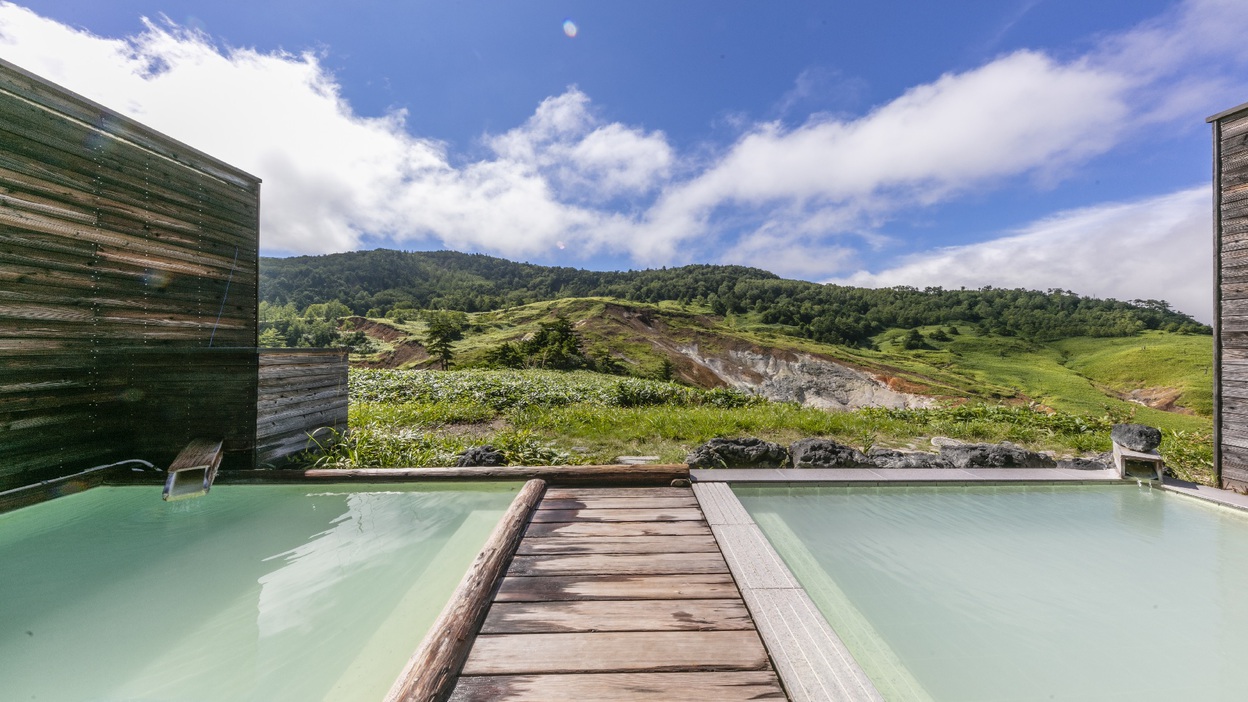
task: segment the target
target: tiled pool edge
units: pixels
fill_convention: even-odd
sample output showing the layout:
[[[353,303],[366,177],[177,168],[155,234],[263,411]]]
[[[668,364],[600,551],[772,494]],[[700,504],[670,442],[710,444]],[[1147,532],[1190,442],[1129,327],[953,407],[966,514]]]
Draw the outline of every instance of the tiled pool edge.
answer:
[[[1048,468],[899,469],[836,468],[832,469],[789,469],[690,469],[690,479],[695,483],[757,483],[780,484],[820,483],[826,485],[862,486],[975,485],[1078,484],[1098,484],[1132,482],[1122,480],[1114,470],[1079,470]]]
[[[762,638],[778,674],[790,698],[796,701],[834,700],[884,702],[881,695],[739,501],[726,482],[704,481],[693,483],[694,493]]]
[[[1221,506],[1248,512],[1248,496],[1237,492],[1188,482],[1167,479],[1159,487],[1168,492],[1217,504]]]

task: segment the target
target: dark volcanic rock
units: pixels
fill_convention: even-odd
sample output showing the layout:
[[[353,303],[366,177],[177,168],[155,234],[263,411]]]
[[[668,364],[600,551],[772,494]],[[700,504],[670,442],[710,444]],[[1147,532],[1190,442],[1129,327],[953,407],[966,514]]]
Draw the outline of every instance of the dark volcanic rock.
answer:
[[[834,441],[826,439],[810,438],[794,442],[789,448],[789,454],[794,468],[867,468],[874,467],[866,455],[857,450]]]
[[[506,460],[503,453],[490,445],[469,447],[459,458],[456,463],[456,467],[494,467],[506,465]]]
[[[947,460],[956,468],[1049,468],[1056,467],[1056,462],[1049,456],[1027,450],[1007,442],[999,444],[970,444],[941,447],[941,456]]]
[[[884,469],[948,469],[953,467],[948,461],[938,454],[926,452],[906,452],[888,449],[872,449],[868,454],[868,458],[873,466]]]
[[[1115,424],[1111,431],[1111,439],[1122,446],[1133,451],[1148,452],[1156,448],[1160,445],[1162,438],[1161,432],[1156,428],[1140,424]]]
[[[782,446],[755,438],[726,439],[716,438],[696,448],[687,456],[686,461],[690,468],[784,468],[788,462],[788,454]]]
[[[1061,460],[1057,462],[1057,467],[1061,469],[1088,470],[1105,470],[1112,466],[1108,463],[1099,460],[1077,457],[1075,458]]]

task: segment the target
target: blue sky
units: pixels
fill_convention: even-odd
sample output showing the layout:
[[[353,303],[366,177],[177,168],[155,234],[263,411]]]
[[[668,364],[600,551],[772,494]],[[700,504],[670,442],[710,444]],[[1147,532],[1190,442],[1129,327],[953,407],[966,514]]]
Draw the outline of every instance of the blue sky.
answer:
[[[1209,114],[1248,100],[1248,4],[1238,0],[1099,2],[1060,0],[929,2],[471,2],[178,2],[159,0],[0,2],[0,56],[263,177],[262,248],[268,254],[319,253],[378,247],[477,251],[541,263],[616,269],[703,262],[752,264],[790,277],[868,285],[1058,287],[1100,296],[1166,299],[1203,321],[1211,315]]]

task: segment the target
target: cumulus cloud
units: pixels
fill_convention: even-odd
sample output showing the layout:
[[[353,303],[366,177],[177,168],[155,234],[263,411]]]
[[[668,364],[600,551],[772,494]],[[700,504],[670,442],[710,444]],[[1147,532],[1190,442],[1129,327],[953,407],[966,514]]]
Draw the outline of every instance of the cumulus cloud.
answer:
[[[146,22],[143,33],[124,39],[103,38],[45,19],[22,7],[0,3],[0,56],[263,178],[262,245],[273,252],[318,253],[356,249],[365,235],[400,244],[428,243],[519,256],[550,250],[559,240],[575,242],[588,252],[627,238],[618,233],[625,219],[607,209],[581,206],[578,202],[644,193],[664,178],[674,159],[663,135],[600,122],[590,113],[587,96],[574,89],[544,102],[527,124],[490,141],[498,157],[453,167],[444,144],[407,133],[403,111],[375,117],[356,115],[315,53],[294,54],[219,47],[207,35],[168,23]]]
[[[263,177],[262,245],[272,252],[319,253],[358,248],[363,241],[410,247],[441,246],[520,257],[564,249],[585,255],[612,253],[648,265],[711,261],[747,263],[814,280],[844,274],[858,266],[858,252],[878,244],[885,224],[900,215],[991,188],[1051,183],[1162,121],[1191,119],[1192,110],[1215,111],[1200,101],[1246,83],[1248,8],[1239,0],[1188,0],[1149,23],[1101,39],[1083,55],[1061,57],[1035,50],[1005,54],[970,70],[946,73],[856,117],[820,113],[795,126],[781,122],[746,123],[733,144],[681,155],[663,132],[604,120],[587,95],[575,87],[539,102],[532,116],[513,129],[481,137],[486,157],[467,161],[444,143],[409,133],[403,111],[376,116],[357,115],[315,53],[266,52],[218,45],[205,34],[161,20],[126,38],[101,37],[57,23],[11,3],[0,2],[0,56]],[[1092,216],[1082,231],[1103,244],[1113,237],[1090,229],[1099,223],[1131,241],[1145,235]],[[896,271],[923,272],[911,262],[877,274],[882,281]],[[1107,205],[1077,214],[1117,212],[1127,205]],[[1156,286],[1135,296],[1165,297],[1170,291]],[[1019,231],[1002,239],[1001,248],[1027,234]],[[1206,238],[1199,226],[1182,239]],[[1041,287],[1066,284],[1035,277]],[[800,76],[800,90],[817,89]]]
[[[1177,308],[1208,324],[1212,317],[1213,259],[1211,229],[1211,193],[1205,186],[1135,202],[1106,204],[1059,213],[992,240],[969,245],[942,248],[910,255],[895,266],[876,273],[860,272],[831,282],[872,287],[903,285],[977,288],[985,286],[1038,289],[1061,288],[1088,295],[1121,299],[1165,299]]]

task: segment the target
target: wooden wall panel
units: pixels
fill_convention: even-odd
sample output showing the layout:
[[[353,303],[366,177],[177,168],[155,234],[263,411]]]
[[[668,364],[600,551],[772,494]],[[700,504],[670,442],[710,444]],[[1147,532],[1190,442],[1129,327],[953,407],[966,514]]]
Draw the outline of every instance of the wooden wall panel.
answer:
[[[256,459],[259,465],[280,463],[284,459],[309,447],[309,435],[315,433],[322,442],[346,430],[348,410],[348,358],[346,349],[263,349],[259,357],[259,388],[256,413]]]
[[[1209,118],[1213,128],[1215,316],[1214,438],[1215,446],[1215,469],[1222,486],[1248,490],[1248,104]]]
[[[0,60],[0,490],[68,474],[118,459],[138,458],[166,464],[191,437],[209,435],[226,438],[229,462],[252,464],[255,446],[259,179]]]

